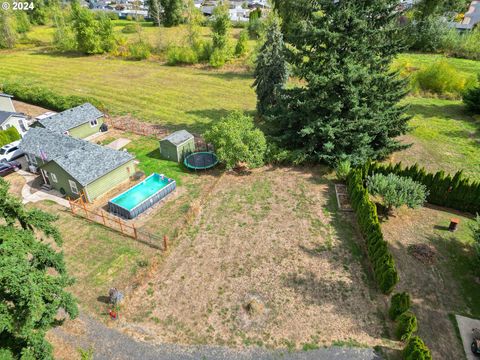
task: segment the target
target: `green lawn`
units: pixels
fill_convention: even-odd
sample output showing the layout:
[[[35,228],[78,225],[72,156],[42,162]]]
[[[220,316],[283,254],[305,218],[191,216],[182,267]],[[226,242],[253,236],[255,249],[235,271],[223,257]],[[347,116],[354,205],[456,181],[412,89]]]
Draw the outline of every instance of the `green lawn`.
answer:
[[[112,115],[130,114],[139,120],[164,125],[174,129],[184,128],[201,133],[212,123],[233,110],[254,112],[256,99],[251,85],[253,81],[251,74],[228,67],[224,70],[214,70],[203,67],[169,67],[157,61],[145,61],[135,62],[101,56],[65,56],[48,53],[39,48],[0,51],[0,79],[22,78],[38,82],[60,93],[93,96],[104,102]],[[411,124],[415,129],[406,139],[417,146],[395,155],[395,161],[417,162],[434,170],[442,168],[450,172],[463,168],[470,177],[480,179],[479,121],[467,113],[460,101],[412,97],[405,100],[411,104],[410,113],[414,116]],[[480,61],[450,59],[451,64],[459,70],[473,76],[480,71]],[[419,67],[441,58],[439,55],[405,54],[399,57],[399,61],[407,60],[414,66]],[[163,32],[172,37],[184,30],[145,27],[146,30]],[[39,31],[45,36],[46,28],[42,27]]]

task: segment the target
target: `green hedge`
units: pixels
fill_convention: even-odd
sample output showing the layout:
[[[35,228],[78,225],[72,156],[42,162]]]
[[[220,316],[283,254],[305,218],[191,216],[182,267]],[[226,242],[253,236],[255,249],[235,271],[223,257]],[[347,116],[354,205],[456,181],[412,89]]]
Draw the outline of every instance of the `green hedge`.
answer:
[[[399,315],[397,319],[396,334],[397,338],[403,341],[406,341],[411,338],[412,334],[418,330],[418,325],[416,316],[411,311],[407,311]]]
[[[411,303],[410,295],[405,292],[401,292],[403,293],[397,293],[392,296],[391,300],[391,304],[389,310],[389,316],[392,320],[396,320],[398,316],[399,316],[410,309]]]
[[[89,102],[104,112],[105,108],[102,103],[95,99],[90,97],[82,97],[74,95],[66,96],[60,95],[50,90],[39,85],[30,83],[25,81],[6,81],[2,83],[3,92],[14,96],[18,100],[31,104],[36,105],[57,111],[63,111],[76,106]]]
[[[377,214],[376,206],[370,199],[369,194],[363,183],[363,173],[361,169],[353,169],[347,177],[347,185],[353,208],[356,214],[361,231],[366,241],[368,257],[375,275],[375,278],[379,287],[383,293],[388,294],[392,292],[399,279],[394,260],[383,237]]]
[[[19,140],[22,138],[16,128],[12,127],[11,127],[6,130],[0,130],[0,147],[1,147],[14,141]]]
[[[415,336],[410,338],[404,350],[403,357],[404,360],[432,360],[431,352],[420,337]]]
[[[480,182],[471,181],[465,178],[460,170],[454,176],[446,175],[443,170],[436,173],[429,173],[423,168],[421,168],[416,164],[409,167],[403,167],[401,163],[395,165],[391,164],[367,163],[363,169],[365,176],[375,173],[387,174],[392,173],[401,176],[409,177],[413,180],[424,184],[429,192],[427,202],[431,204],[447,207],[461,211],[469,212],[473,214],[480,213]]]

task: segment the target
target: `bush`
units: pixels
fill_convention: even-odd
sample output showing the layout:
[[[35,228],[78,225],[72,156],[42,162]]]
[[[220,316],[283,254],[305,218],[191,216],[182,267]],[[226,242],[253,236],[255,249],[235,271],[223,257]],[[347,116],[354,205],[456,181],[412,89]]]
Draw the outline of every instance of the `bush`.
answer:
[[[404,360],[432,360],[431,352],[420,337],[415,336],[410,338],[404,350],[403,357]]]
[[[447,97],[454,98],[460,97],[466,87],[471,86],[471,84],[464,75],[460,73],[446,61],[443,60],[432,64],[423,69],[419,70],[415,75],[414,82],[420,91],[427,93],[431,93]]]
[[[10,143],[21,139],[21,137],[19,133],[16,128],[12,127],[9,128],[5,130],[0,130],[0,147]]]
[[[130,34],[137,33],[138,31],[139,25],[135,23],[130,23],[126,25],[125,25],[121,31],[125,34]]]
[[[406,27],[404,33],[406,37],[406,42],[412,50],[431,52],[441,49],[443,39],[449,29],[448,24],[440,20],[436,17],[430,17],[424,20],[413,21]]]
[[[412,334],[418,330],[417,319],[415,315],[411,311],[406,311],[397,318],[396,334],[397,338],[403,341],[407,341],[411,338]]]
[[[367,163],[364,167],[364,175],[376,173],[388,174],[392,173],[404,177],[409,177],[415,181],[423,184],[429,192],[427,197],[427,201],[432,204],[452,208],[461,211],[465,211],[474,214],[480,212],[480,182],[474,182],[464,178],[461,171],[457,172],[453,177],[450,175],[445,175],[443,171],[435,173],[429,173],[423,168],[421,168],[416,164],[409,167],[402,167],[402,163],[385,165],[377,163]]]
[[[428,193],[426,186],[416,182],[407,177],[401,177],[394,174],[382,175],[384,174],[373,174],[367,178],[367,188],[372,195],[377,195],[381,196],[385,207],[390,211],[401,206],[406,205],[410,208],[417,208],[423,205],[426,200]]]
[[[248,33],[244,30],[240,32],[238,41],[237,42],[235,49],[235,54],[236,56],[240,56],[244,55],[247,51],[248,45]]]
[[[441,44],[441,49],[446,55],[450,56],[470,59],[475,60],[480,60],[480,46],[477,44],[480,44],[480,29],[473,30],[468,32],[460,33],[456,29],[452,29],[443,36]]]
[[[389,315],[390,319],[395,320],[396,320],[398,316],[407,311],[410,309],[411,303],[410,295],[405,292],[401,292],[403,293],[397,293],[392,296],[391,300],[391,304],[389,310]]]
[[[142,41],[138,41],[129,45],[128,50],[129,48],[129,59],[134,60],[143,60],[148,59],[151,53],[150,46],[146,43]]]
[[[475,113],[476,113],[480,114],[480,74],[478,77],[479,81],[479,85],[477,87],[473,87],[469,89],[464,93],[463,97],[463,101],[469,110]]]
[[[223,67],[228,59],[227,51],[224,49],[219,48],[215,48],[212,53],[210,57],[209,62],[210,66],[217,68]]]
[[[474,222],[471,226],[472,235],[475,242],[474,243],[474,247],[476,251],[477,255],[480,261],[480,216],[478,213],[477,215]]]
[[[96,99],[89,97],[81,97],[72,95],[70,96],[62,96],[46,88],[44,88],[38,85],[23,81],[8,81],[3,84],[3,92],[13,95],[17,99],[33,105],[37,105],[49,109],[57,111],[61,111],[89,102],[101,110],[105,109],[104,105]]]
[[[347,177],[351,170],[351,164],[349,160],[344,160],[339,162],[338,162],[336,167],[335,169],[337,178],[340,180],[345,181]]]
[[[204,134],[206,141],[213,144],[219,160],[225,163],[227,169],[231,169],[243,163],[250,168],[254,168],[263,165],[267,145],[265,137],[262,131],[256,128],[252,118],[244,115],[239,112],[233,112],[223,118]]]
[[[167,65],[188,64],[193,64],[198,63],[199,59],[196,52],[192,48],[188,47],[181,47],[176,46],[170,47],[167,51]]]

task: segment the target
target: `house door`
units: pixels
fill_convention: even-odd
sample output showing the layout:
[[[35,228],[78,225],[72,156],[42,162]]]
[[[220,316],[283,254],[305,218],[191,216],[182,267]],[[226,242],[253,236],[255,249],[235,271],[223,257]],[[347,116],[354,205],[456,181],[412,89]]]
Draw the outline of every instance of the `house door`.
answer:
[[[50,185],[50,182],[48,177],[48,173],[42,169],[40,169],[43,179],[45,184]]]

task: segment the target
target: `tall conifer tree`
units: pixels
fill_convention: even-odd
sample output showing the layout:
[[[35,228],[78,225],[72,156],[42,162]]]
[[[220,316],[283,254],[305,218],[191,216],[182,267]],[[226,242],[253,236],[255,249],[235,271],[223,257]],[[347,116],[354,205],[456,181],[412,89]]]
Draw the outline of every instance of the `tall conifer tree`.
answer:
[[[359,164],[370,158],[374,159],[381,158],[403,147],[395,138],[407,131],[409,117],[405,115],[405,107],[398,104],[407,93],[407,83],[390,70],[391,61],[403,48],[397,35],[397,0],[366,0],[346,1],[318,0],[310,3],[308,16],[301,20],[289,36],[290,59],[302,85],[283,91],[276,108],[272,126],[277,129],[275,134],[284,147],[301,151],[305,158],[334,164],[340,159],[348,159],[354,164]]]

